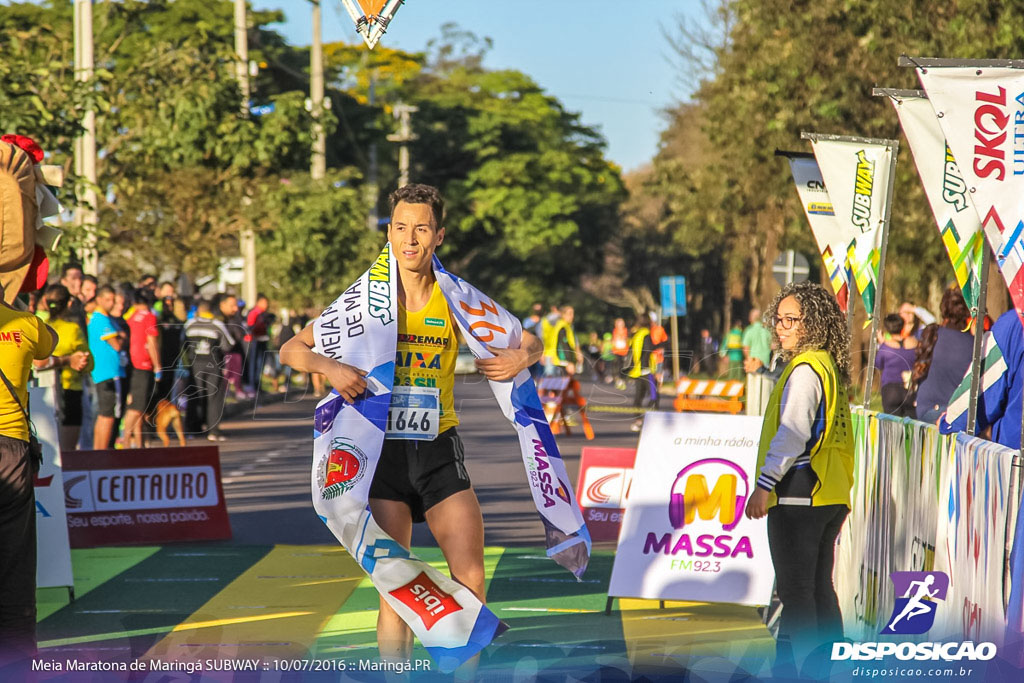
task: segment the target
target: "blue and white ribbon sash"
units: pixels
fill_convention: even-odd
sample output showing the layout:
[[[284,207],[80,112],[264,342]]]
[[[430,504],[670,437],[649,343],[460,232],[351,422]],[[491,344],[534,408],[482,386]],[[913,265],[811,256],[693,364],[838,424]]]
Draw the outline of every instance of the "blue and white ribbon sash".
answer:
[[[378,591],[411,628],[443,672],[451,671],[480,651],[505,629],[504,624],[466,588],[417,558],[379,528],[368,509],[369,489],[383,444],[394,374],[397,343],[398,271],[390,245],[386,245],[372,266],[314,321],[315,352],[366,371],[367,390],[354,404],[348,404],[334,391],[316,406],[311,484],[314,508],[321,519],[367,572]],[[544,526],[548,555],[579,578],[589,562],[591,541],[529,372],[524,370],[511,381],[489,382],[501,410],[517,431],[532,496]],[[445,271],[436,256],[433,263],[435,276],[467,344],[478,359],[493,356],[486,348],[519,348],[523,330],[518,320],[468,283]]]

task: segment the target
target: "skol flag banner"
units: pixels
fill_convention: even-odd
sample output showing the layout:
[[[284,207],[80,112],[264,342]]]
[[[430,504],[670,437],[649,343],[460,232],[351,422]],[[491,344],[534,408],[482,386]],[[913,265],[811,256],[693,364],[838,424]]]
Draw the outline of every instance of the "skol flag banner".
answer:
[[[980,220],[959,167],[950,149],[930,101],[925,97],[899,95],[890,97],[908,141],[943,243],[951,262],[958,284],[969,308],[976,308],[978,304],[983,244],[984,240]]]
[[[866,309],[870,314],[874,309],[875,292],[880,260],[881,226],[887,199],[889,167],[893,149],[890,145],[870,142],[859,142],[812,139],[814,153],[833,204],[836,220],[843,224],[843,230],[852,230],[856,236],[848,248],[847,254],[851,270]]]
[[[856,235],[849,227],[836,220],[832,203],[815,159],[796,155],[788,157],[793,178],[803,207],[820,252],[833,289],[842,310],[846,311],[849,299],[850,273],[846,256],[850,243]]]
[[[1024,324],[1024,246],[1020,243],[1024,230],[1024,148],[1020,143],[1024,136],[1024,71],[1008,68],[944,67],[917,70],[953,155],[959,162],[967,188],[975,204],[986,235],[1008,287],[1016,311]]]

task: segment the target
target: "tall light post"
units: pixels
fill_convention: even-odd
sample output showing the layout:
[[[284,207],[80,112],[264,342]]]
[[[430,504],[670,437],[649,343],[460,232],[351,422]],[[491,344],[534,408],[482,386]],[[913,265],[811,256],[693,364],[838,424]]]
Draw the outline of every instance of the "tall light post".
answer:
[[[96,233],[98,197],[97,193],[96,152],[96,122],[95,111],[90,108],[83,116],[82,125],[85,131],[76,139],[74,153],[75,171],[78,178],[76,194],[79,200],[75,210],[74,223],[84,234],[84,244],[80,255],[85,272],[94,275],[98,274],[98,258]],[[94,57],[92,11],[92,0],[75,0],[73,26],[74,40],[75,78],[81,81],[90,81],[94,74]]]
[[[246,0],[234,0],[234,25],[236,60],[236,77],[238,81],[241,95],[240,105],[243,116],[248,116],[251,96],[247,37],[247,11]],[[248,305],[254,305],[257,297],[256,248],[255,233],[250,227],[243,227],[239,235],[240,250],[243,260],[243,297]],[[243,198],[243,204],[247,198]]]

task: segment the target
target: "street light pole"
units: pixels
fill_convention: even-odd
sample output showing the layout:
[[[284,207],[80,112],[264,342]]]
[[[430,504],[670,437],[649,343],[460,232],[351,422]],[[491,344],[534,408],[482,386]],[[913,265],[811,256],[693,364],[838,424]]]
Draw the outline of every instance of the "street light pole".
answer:
[[[236,77],[238,81],[241,97],[240,105],[243,116],[248,117],[251,97],[247,37],[247,11],[246,0],[234,0],[234,23],[236,62]],[[243,260],[243,297],[248,306],[254,305],[257,297],[256,244],[254,231],[248,227],[243,227],[240,233],[239,241],[240,250]]]
[[[84,232],[84,242],[81,254],[82,265],[85,272],[94,275],[98,274],[98,258],[96,229],[98,204],[96,162],[96,124],[95,111],[91,108],[85,112],[82,122],[84,130],[75,143],[75,168],[79,186],[76,191],[79,201],[75,211],[75,226]],[[94,62],[92,0],[74,0],[74,43],[76,80],[90,81],[94,74]]]
[[[399,187],[403,187],[409,183],[409,173],[410,161],[408,147],[408,143],[418,138],[411,130],[411,114],[418,112],[418,107],[405,104],[397,104],[394,108],[394,116],[399,119],[399,133],[386,136],[389,141],[400,143],[399,156]]]
[[[325,177],[326,169],[326,142],[322,120],[322,116],[324,101],[324,76],[322,42],[322,21],[320,0],[311,0],[312,6],[312,40],[310,58],[310,88],[311,114],[313,118],[311,162],[310,172],[312,180],[320,180]]]

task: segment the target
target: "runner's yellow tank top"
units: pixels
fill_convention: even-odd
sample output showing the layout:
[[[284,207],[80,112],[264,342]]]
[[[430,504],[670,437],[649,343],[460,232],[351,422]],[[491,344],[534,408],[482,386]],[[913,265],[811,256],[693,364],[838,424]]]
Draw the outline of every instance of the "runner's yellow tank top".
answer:
[[[439,389],[440,399],[440,415],[438,434],[460,423],[454,409],[453,387],[455,366],[458,352],[458,336],[446,301],[437,282],[435,282],[428,303],[419,311],[410,313],[400,301],[398,307],[398,337],[394,383],[395,386],[435,387]]]

